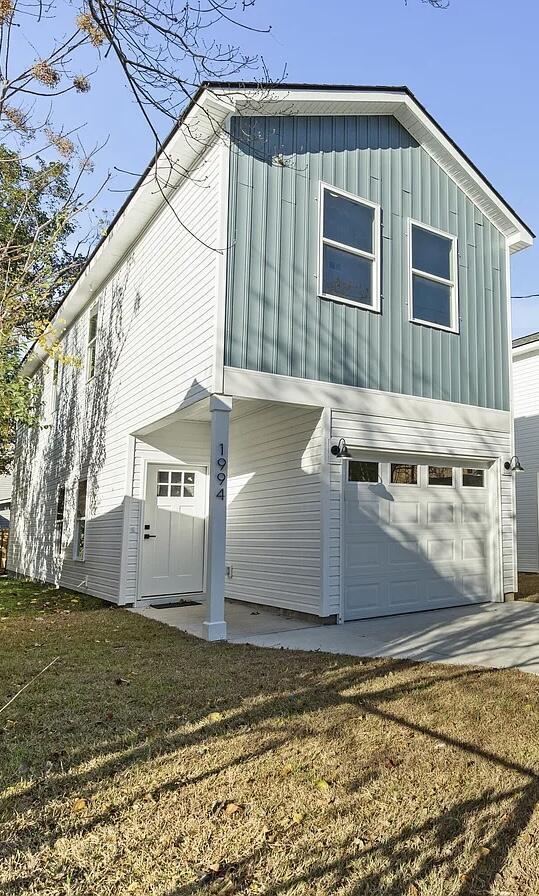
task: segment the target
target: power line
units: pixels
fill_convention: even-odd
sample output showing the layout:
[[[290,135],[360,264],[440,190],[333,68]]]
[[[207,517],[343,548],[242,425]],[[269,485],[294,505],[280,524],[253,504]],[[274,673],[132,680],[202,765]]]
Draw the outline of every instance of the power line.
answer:
[[[532,294],[516,296],[511,296],[512,299],[522,299],[535,298],[539,298],[539,293],[537,294]]]

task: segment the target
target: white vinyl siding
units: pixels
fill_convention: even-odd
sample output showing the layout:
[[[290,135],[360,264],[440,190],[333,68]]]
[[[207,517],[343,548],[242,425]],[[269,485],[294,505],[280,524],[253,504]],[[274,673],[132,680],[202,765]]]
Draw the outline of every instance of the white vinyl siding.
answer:
[[[510,450],[510,432],[485,431],[461,426],[418,421],[333,410],[331,425],[333,438],[345,438],[347,444],[382,452],[407,452],[412,455],[416,453],[460,457],[479,457],[506,458]],[[341,461],[331,457],[330,466],[331,497],[330,502],[329,573],[329,613],[338,613],[340,609],[341,519]],[[513,576],[513,551],[512,476],[500,475],[500,484],[502,516],[502,553],[504,592],[515,591]]]
[[[225,584],[226,597],[320,615],[321,609],[321,480],[323,445],[322,410],[281,404],[263,405],[259,410],[232,422],[229,458],[227,545],[226,563],[233,569]]]
[[[514,357],[513,366],[513,380],[515,431],[515,450],[524,468],[524,472],[515,475],[516,489],[517,524],[517,555],[519,572],[539,572],[539,518],[538,495],[539,459],[539,400],[537,394],[537,388],[539,381],[539,353],[532,351],[532,353]]]
[[[211,390],[215,355],[215,319],[220,213],[221,142],[216,140],[192,172],[145,229],[107,283],[89,299],[88,305],[62,339],[62,352],[79,358],[83,366],[65,366],[61,372],[61,383],[52,428],[21,433],[16,473],[18,494],[14,536],[10,541],[9,569],[19,573],[88,592],[116,602],[120,597],[121,558],[124,539],[124,506],[133,503],[125,486],[132,432],[200,399]],[[89,481],[85,555],[84,564],[73,560],[74,511],[66,512],[63,558],[54,557],[53,537],[58,486],[66,483],[66,509],[74,504],[77,479],[87,476]],[[99,300],[99,356],[107,362],[98,365],[92,380],[86,384],[86,357],[90,308]],[[35,375],[43,379],[43,366]]]

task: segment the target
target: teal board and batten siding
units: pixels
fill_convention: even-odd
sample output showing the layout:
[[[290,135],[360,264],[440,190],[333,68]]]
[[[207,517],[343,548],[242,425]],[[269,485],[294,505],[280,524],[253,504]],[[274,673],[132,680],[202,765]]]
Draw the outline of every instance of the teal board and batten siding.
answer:
[[[504,238],[410,134],[392,116],[282,117],[232,118],[229,239],[225,363],[230,366],[500,409],[509,409],[509,381]],[[322,180],[382,205],[382,314],[378,314],[317,297],[319,184]],[[407,221],[410,217],[458,236],[460,321],[460,335],[410,323],[408,319]]]

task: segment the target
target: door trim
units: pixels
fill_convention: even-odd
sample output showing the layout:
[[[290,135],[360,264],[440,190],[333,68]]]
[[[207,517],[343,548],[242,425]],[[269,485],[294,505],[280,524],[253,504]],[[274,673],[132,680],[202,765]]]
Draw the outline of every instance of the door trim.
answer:
[[[141,595],[143,558],[144,512],[146,502],[148,471],[148,467],[153,466],[180,470],[191,467],[198,467],[204,471],[205,479],[205,493],[204,498],[205,520],[207,522],[208,512],[208,489],[207,485],[208,475],[208,464],[195,461],[178,462],[177,460],[168,461],[167,459],[150,459],[144,458],[142,462],[142,484],[143,482],[141,505],[142,510],[139,519],[136,595],[134,606],[143,606],[152,601],[169,598],[176,595],[163,595],[145,596]],[[199,592],[184,592],[185,595],[197,595],[203,603],[207,596],[207,566],[208,544],[208,525],[205,521],[204,530],[202,585],[203,590]]]

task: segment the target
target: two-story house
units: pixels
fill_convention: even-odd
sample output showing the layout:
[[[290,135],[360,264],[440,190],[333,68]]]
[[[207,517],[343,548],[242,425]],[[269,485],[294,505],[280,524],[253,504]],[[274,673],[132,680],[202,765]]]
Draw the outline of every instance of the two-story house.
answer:
[[[167,142],[165,151],[151,164],[59,309],[65,352],[83,360],[82,367],[54,364],[37,345],[25,360],[25,371],[42,379],[46,427],[20,434],[9,567],[13,572],[69,586],[126,606],[190,597],[206,602],[205,633],[210,640],[226,637],[225,597],[341,621],[502,599],[515,591],[514,477],[503,465],[512,458],[509,298],[510,254],[532,244],[533,233],[405,87],[203,85]]]
[[[517,540],[518,566],[520,572],[539,572],[539,396],[538,392],[539,378],[539,333],[533,333],[513,340],[513,372],[515,451],[523,468],[516,480]]]

